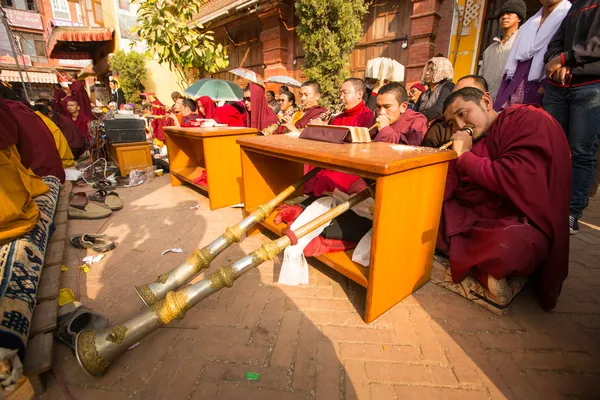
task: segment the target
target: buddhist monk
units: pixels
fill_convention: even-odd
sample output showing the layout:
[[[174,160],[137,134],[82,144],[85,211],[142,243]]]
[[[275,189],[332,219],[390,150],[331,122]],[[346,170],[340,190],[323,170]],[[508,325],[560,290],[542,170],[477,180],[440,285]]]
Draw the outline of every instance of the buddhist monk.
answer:
[[[333,118],[330,125],[347,126],[370,127],[375,117],[373,112],[367,107],[362,99],[366,89],[364,82],[360,79],[356,78],[348,78],[342,85],[340,91],[340,98],[344,107],[344,111]],[[322,170],[314,177],[306,183],[304,187],[305,193],[312,194],[318,196],[325,192],[332,192],[336,188],[346,193],[350,187],[360,176],[332,170]],[[311,120],[311,123],[322,124],[326,124],[321,119]]]
[[[30,168],[37,175],[41,177],[51,175],[59,178],[62,183],[65,179],[65,174],[60,156],[56,146],[52,135],[42,120],[36,116],[34,112],[27,106],[21,102],[2,99],[4,96],[0,95],[0,109],[8,110],[8,113],[2,113],[0,116],[0,126],[16,123],[18,139],[16,145],[20,157],[20,161],[26,169]]]
[[[449,142],[453,133],[452,129],[450,128],[442,115],[442,116],[433,120],[425,136],[421,145],[425,147],[431,147],[438,148]],[[453,91],[459,90],[465,87],[474,87],[485,93],[489,93],[488,83],[483,77],[476,75],[468,75],[459,79],[454,88]]]
[[[277,117],[274,111],[268,104],[265,93],[265,89],[261,86],[250,82],[244,92],[244,102],[247,110],[246,127],[249,127],[257,129],[261,131],[266,128],[277,122]]]
[[[380,88],[376,97],[377,107],[377,116],[376,121],[378,125],[378,129],[375,133],[373,140],[383,142],[413,145],[420,146],[427,129],[427,118],[422,114],[409,109],[408,106],[408,95],[404,86],[398,83],[389,83]]]
[[[59,127],[49,118],[43,114],[39,111],[35,111],[35,113],[44,123],[52,135],[54,139],[55,144],[60,156],[63,168],[68,168],[74,166],[74,157],[72,152],[65,137]]]
[[[494,110],[491,96],[476,88],[466,87],[450,94],[444,104],[444,117],[453,131],[453,148],[458,157],[449,166],[437,247],[449,256],[451,275],[456,284],[471,274],[495,297],[504,301],[513,297],[506,277],[535,275],[542,307],[546,310],[554,308],[568,272],[569,242],[569,225],[568,216],[571,181],[571,163],[568,143],[564,131],[557,121],[536,105],[518,105],[507,107],[500,115]],[[472,137],[465,129],[472,129]]]
[[[90,118],[81,112],[81,108],[78,102],[75,98],[71,97],[66,98],[67,109],[70,115],[71,115],[71,119],[77,128],[81,136],[86,143],[90,142],[89,133],[89,125],[88,125],[91,120]]]
[[[50,102],[44,98],[36,100],[35,110],[50,118],[58,127],[61,131],[66,139],[73,155],[75,159],[81,156],[85,151],[85,144],[79,131],[70,118],[58,113],[53,109],[50,108]]]
[[[319,105],[319,101],[321,97],[320,85],[315,81],[305,81],[300,88],[301,100],[301,105],[303,112],[302,117],[294,123],[292,116],[284,116],[282,125],[290,132],[300,132],[311,120],[316,119],[323,114],[327,112],[327,109]]]
[[[219,107],[216,107],[213,118],[217,123],[225,124],[231,127],[246,127],[246,118],[245,113],[241,112],[243,110],[244,106],[237,102],[232,104],[225,104]]]
[[[209,96],[203,96],[198,99],[197,106],[198,112],[206,119],[214,119],[216,106],[213,101]]]
[[[197,119],[201,118],[196,112],[196,104],[193,100],[185,98],[182,103],[182,112],[181,110],[182,119],[180,125],[182,127],[188,127],[192,126],[192,121],[196,121]],[[177,119],[176,125],[179,123]]]

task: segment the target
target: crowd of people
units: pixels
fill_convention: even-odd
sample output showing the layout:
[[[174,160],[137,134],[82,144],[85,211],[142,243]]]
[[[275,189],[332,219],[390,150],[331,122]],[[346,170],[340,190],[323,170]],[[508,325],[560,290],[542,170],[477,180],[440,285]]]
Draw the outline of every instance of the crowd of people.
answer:
[[[450,144],[458,156],[449,166],[437,247],[449,257],[453,281],[459,282],[470,274],[494,295],[502,298],[508,290],[507,277],[536,275],[542,305],[546,310],[554,307],[568,270],[569,233],[576,234],[594,180],[600,121],[600,13],[597,0],[541,0],[542,8],[527,21],[524,0],[508,0],[497,15],[501,34],[484,52],[479,75],[455,77],[452,62],[443,56],[435,56],[425,64],[421,81],[407,89],[401,83],[349,77],[340,87],[340,110],[329,110],[320,105],[321,92],[319,82],[305,81],[299,89],[299,100],[288,87],[282,86],[276,94],[255,83],[249,83],[240,102],[219,102],[205,96],[198,99],[185,98],[178,91],[172,94],[173,105],[168,108],[148,94],[142,111],[149,117],[151,138],[164,147],[164,126],[196,127],[199,119],[211,119],[222,125],[256,128],[263,135],[289,134],[296,137],[309,124],[326,124],[369,128],[372,141],[438,148]],[[94,118],[86,92],[81,83],[73,82],[68,90],[57,90],[53,100],[39,99],[32,110],[3,91],[0,100],[0,145],[14,170],[20,163],[15,179],[28,169],[38,176],[54,175],[64,180],[64,171],[89,145],[89,121]],[[322,170],[304,186],[307,194],[318,196],[337,189],[347,193],[356,192],[367,184],[361,177],[337,171]],[[117,83],[111,83],[111,103],[113,108],[123,108],[125,101]]]

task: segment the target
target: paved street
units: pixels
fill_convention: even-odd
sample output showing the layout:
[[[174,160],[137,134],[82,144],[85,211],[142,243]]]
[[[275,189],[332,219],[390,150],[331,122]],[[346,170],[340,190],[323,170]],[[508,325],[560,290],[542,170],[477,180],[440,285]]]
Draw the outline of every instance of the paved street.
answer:
[[[571,237],[570,272],[555,312],[542,313],[529,286],[518,297],[507,316],[499,317],[450,292],[428,283],[370,326],[361,321],[366,290],[325,266],[311,260],[310,285],[296,288],[276,284],[281,260],[266,263],[188,312],[186,318],[153,334],[124,354],[103,378],[91,378],[84,373],[67,347],[55,344],[55,360],[46,393],[39,399],[67,399],[65,387],[73,400],[118,399],[255,399],[284,400],[317,399],[529,399],[600,398],[600,197],[595,198],[586,212],[579,236]],[[126,207],[105,221],[69,221],[69,233],[102,232],[118,239],[119,245],[87,274],[77,268],[87,252],[68,247],[62,287],[70,287],[85,305],[104,314],[112,325],[126,320],[144,308],[133,289],[134,284],[147,283],[184,260],[195,247],[203,247],[241,219],[241,209],[228,208],[210,212],[207,198],[186,186],[171,188],[168,174],[140,187],[119,190]],[[268,238],[257,234],[230,248],[214,262],[208,272],[250,253]],[[182,247],[185,253],[160,255],[164,249]],[[245,372],[260,373],[260,381],[247,381]]]

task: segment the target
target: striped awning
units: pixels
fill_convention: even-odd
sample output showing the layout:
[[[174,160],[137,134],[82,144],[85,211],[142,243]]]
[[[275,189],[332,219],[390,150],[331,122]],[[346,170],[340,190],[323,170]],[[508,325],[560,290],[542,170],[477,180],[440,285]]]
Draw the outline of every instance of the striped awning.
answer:
[[[50,84],[54,83],[58,83],[56,74],[52,73],[32,72],[28,72],[22,71],[21,73],[25,82],[34,83],[46,83]],[[2,70],[0,73],[0,80],[10,82],[22,82],[21,77],[18,71],[12,70]]]

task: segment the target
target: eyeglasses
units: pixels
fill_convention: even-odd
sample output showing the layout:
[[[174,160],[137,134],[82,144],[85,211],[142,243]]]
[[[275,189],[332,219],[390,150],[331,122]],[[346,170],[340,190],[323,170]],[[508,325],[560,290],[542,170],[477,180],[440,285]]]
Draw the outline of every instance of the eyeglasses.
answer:
[[[347,95],[355,92],[352,90],[342,90],[339,92],[343,95]]]
[[[277,102],[282,103],[286,102],[288,100],[282,99],[278,99]]]
[[[243,97],[243,100],[246,101],[250,102],[251,101],[251,97]]]

